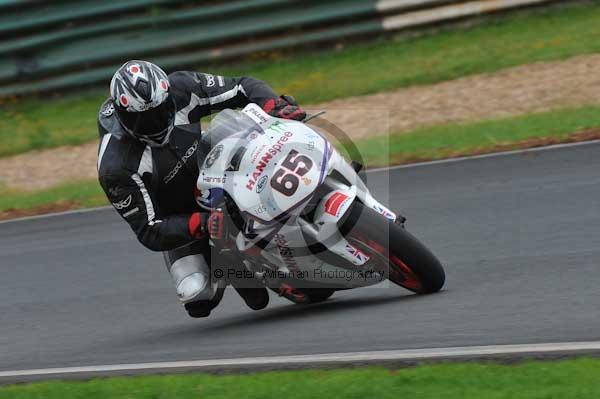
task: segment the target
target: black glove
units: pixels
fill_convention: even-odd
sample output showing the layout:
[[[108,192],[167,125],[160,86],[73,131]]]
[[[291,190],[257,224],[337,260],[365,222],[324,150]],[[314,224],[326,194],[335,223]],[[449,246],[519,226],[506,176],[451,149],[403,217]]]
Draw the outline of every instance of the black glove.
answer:
[[[276,99],[268,99],[262,106],[264,111],[273,116],[286,119],[302,120],[306,118],[306,112],[301,108],[299,106],[293,96],[283,95]]]

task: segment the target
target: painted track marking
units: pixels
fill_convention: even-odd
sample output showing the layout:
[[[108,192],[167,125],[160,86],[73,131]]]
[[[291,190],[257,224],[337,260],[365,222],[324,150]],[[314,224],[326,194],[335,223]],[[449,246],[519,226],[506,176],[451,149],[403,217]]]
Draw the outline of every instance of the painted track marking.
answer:
[[[107,375],[119,373],[134,374],[155,371],[200,370],[207,371],[229,369],[275,369],[289,367],[304,367],[330,365],[340,365],[357,363],[406,362],[463,359],[477,359],[495,357],[511,357],[516,358],[528,356],[552,356],[600,352],[600,341],[593,342],[577,342],[507,345],[476,346],[418,349],[338,353],[283,356],[255,357],[183,361],[124,364],[73,367],[0,371],[0,379],[6,379],[17,380],[24,377],[49,377],[56,376],[67,377],[80,375]]]

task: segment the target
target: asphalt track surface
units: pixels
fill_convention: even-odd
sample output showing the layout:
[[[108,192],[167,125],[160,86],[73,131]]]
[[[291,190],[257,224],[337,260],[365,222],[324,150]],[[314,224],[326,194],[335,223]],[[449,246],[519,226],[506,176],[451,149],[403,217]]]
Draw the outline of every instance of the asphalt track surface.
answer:
[[[150,253],[140,246],[126,226],[111,209],[0,224],[0,370],[149,362],[463,346],[585,341],[599,341],[600,337],[600,143],[565,148],[403,168],[369,174],[369,184],[376,196],[408,216],[408,229],[428,245],[445,264],[448,281],[442,293],[419,297],[391,284],[337,293],[326,303],[301,307],[272,295],[269,308],[256,312],[247,309],[235,292],[228,288],[222,303],[208,319],[190,320],[178,303],[160,254]]]

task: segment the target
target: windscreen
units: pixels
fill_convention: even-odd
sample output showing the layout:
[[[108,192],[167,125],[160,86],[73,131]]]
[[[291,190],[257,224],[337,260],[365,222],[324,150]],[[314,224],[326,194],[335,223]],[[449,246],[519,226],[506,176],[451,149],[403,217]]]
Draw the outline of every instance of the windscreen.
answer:
[[[226,109],[217,114],[211,122],[207,130],[202,135],[202,147],[206,149],[205,154],[209,154],[206,158],[203,156],[198,159],[200,168],[206,168],[211,166],[214,161],[212,158],[220,157],[222,148],[215,148],[224,140],[230,138],[238,140],[234,145],[235,151],[229,153],[229,162],[226,171],[234,171],[238,169],[239,163],[247,147],[248,141],[260,134],[264,133],[264,129],[243,112]],[[229,148],[232,148],[230,143]],[[215,151],[210,150],[215,149]]]
[[[229,109],[225,109],[216,115],[211,122],[208,129],[202,134],[202,141],[207,144],[212,148],[226,138],[236,136],[243,140],[247,136],[253,132],[259,133],[263,132],[262,128],[253,120],[242,112]]]

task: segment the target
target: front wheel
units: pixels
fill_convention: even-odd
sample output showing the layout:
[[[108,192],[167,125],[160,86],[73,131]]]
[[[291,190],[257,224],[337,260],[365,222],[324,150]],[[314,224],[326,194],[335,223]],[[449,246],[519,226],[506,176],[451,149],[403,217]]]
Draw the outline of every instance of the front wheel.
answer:
[[[445,280],[445,272],[440,262],[426,247],[407,231],[403,228],[390,222],[372,209],[357,201],[353,205],[349,215],[340,230],[347,240],[367,254],[374,268],[388,272],[387,276],[392,282],[418,294],[425,294],[437,292],[443,287]]]

